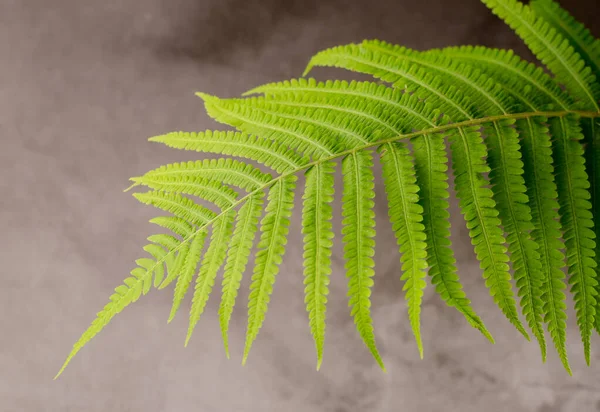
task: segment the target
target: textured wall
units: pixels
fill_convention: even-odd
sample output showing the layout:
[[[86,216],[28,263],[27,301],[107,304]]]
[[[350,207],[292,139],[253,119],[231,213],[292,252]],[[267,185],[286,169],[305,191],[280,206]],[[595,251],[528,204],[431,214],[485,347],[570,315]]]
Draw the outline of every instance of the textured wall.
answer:
[[[493,347],[428,289],[423,309],[425,360],[420,361],[405,314],[396,256],[383,252],[393,244],[384,204],[379,201],[377,271],[373,310],[378,342],[389,371],[382,374],[358,338],[347,309],[340,248],[335,249],[325,360],[321,372],[315,372],[315,356],[302,299],[301,239],[298,213],[292,223],[291,242],[266,321],[245,368],[239,365],[245,327],[246,290],[242,291],[232,323],[233,360],[225,360],[216,315],[218,299],[212,299],[189,347],[183,350],[187,321],[184,309],[169,327],[165,323],[171,302],[170,292],[152,293],[126,310],[79,354],[58,381],[51,380],[72,345],[129,270],[151,228],[147,220],[156,213],[122,192],[129,178],[164,163],[194,157],[145,142],[148,136],[178,129],[200,130],[213,126],[193,92],[198,90],[229,97],[262,83],[298,76],[311,55],[323,47],[375,37],[419,48],[471,43],[515,48],[528,57],[516,36],[475,0],[397,0],[393,1],[291,0],[0,0],[0,277],[0,411],[116,411],[172,412],[187,411],[313,411],[317,412],[390,411],[508,411],[517,412],[600,411],[600,356],[597,348],[592,368],[585,367],[576,327],[571,318],[569,342],[575,377],[568,378],[554,353],[543,366],[536,343],[526,343],[496,309],[483,284],[460,218],[454,222],[460,273],[475,306],[498,341]],[[596,0],[571,0],[563,2],[580,18],[592,25]],[[317,70],[318,77],[343,76],[343,72]],[[383,200],[383,190],[378,184],[377,197]]]

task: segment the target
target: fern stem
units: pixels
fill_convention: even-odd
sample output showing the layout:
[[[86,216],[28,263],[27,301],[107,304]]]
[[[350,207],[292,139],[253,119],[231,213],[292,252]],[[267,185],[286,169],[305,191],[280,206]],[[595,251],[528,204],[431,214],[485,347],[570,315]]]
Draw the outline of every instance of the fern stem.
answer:
[[[297,168],[286,172],[274,178],[267,183],[260,186],[241,198],[230,206],[224,209],[213,218],[209,220],[181,241],[181,243],[156,262],[153,268],[148,269],[148,273],[152,273],[152,270],[158,265],[163,263],[166,258],[176,251],[194,237],[197,233],[211,225],[223,216],[230,210],[236,208],[242,204],[253,195],[270,187],[280,180],[316,165],[328,161],[335,160],[348,155],[384,144],[404,139],[410,139],[428,134],[441,132],[459,128],[478,125],[503,119],[525,119],[538,116],[547,117],[563,117],[570,114],[575,114],[582,117],[589,118],[600,118],[600,112],[572,110],[558,111],[529,112],[491,116],[459,122],[449,124],[425,129],[415,132],[400,135],[371,142],[367,144],[333,154],[329,156],[320,157]]]

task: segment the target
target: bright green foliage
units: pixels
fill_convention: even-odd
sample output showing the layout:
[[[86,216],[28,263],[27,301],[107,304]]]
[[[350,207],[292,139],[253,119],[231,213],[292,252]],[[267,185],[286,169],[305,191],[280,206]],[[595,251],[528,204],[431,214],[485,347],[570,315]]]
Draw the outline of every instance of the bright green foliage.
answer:
[[[163,165],[133,179],[132,187],[149,189],[133,195],[140,201],[166,213],[150,220],[167,233],[152,234],[133,270],[72,349],[59,375],[74,356],[122,310],[152,288],[162,289],[175,282],[171,321],[195,278],[186,345],[205,308],[222,267],[219,319],[226,354],[229,358],[228,330],[241,282],[254,247],[256,251],[248,305],[248,323],[243,364],[265,320],[267,309],[285,251],[298,174],[306,174],[301,214],[304,243],[304,297],[319,368],[323,360],[330,276],[332,272],[334,178],[336,161],[342,161],[342,237],[350,312],[362,341],[382,368],[384,363],[377,349],[371,310],[375,271],[374,152],[379,153],[389,218],[397,243],[389,252],[399,252],[399,281],[403,282],[409,322],[422,358],[421,311],[423,292],[428,277],[442,300],[457,311],[490,342],[494,340],[462,289],[450,240],[449,175],[491,298],[520,333],[529,339],[518,313],[513,285],[525,320],[539,344],[544,361],[547,353],[544,323],[560,359],[568,373],[566,291],[569,284],[587,363],[591,358],[593,330],[600,328],[600,41],[552,0],[532,0],[529,6],[514,0],[481,0],[510,25],[551,73],[509,51],[468,45],[420,52],[374,39],[324,50],[312,57],[305,74],[317,66],[337,67],[367,74],[382,82],[294,79],[258,86],[238,98],[224,99],[198,92],[210,117],[237,130],[168,133],[149,139],[173,148],[218,155],[223,157]],[[447,147],[454,167],[449,173]]]
[[[222,297],[219,312],[220,325],[222,332],[224,345],[227,357],[229,358],[228,332],[229,324],[244,271],[246,267],[253,244],[256,232],[258,228],[258,222],[262,209],[264,192],[257,192],[248,199],[240,209],[238,214],[234,232],[229,247],[227,259],[223,275],[222,288]]]
[[[595,101],[589,104],[590,108],[598,107],[598,101],[600,97],[600,87],[597,82],[600,78],[600,40],[593,37],[588,30],[555,2],[550,0],[535,0],[530,4],[536,14],[543,17],[547,22],[565,38],[592,71],[596,79],[595,86],[592,92]],[[599,128],[597,121],[593,119],[583,119],[581,122],[585,145],[585,166],[590,182],[590,190],[593,218],[596,223],[600,217],[600,138],[598,138]],[[594,227],[596,243],[595,255],[600,257],[600,224],[595,223]],[[600,332],[600,316],[596,316],[595,329]],[[600,279],[600,265],[597,264],[595,280]],[[597,298],[596,313],[600,313],[600,299]],[[597,292],[600,294],[600,285]]]
[[[458,276],[450,240],[449,205],[447,200],[449,196],[447,179],[448,163],[443,135],[433,134],[415,137],[412,141],[414,149],[415,165],[417,184],[420,189],[419,203],[423,206],[423,223],[425,227],[427,250],[427,261],[432,282],[436,287],[436,291],[448,305],[457,309],[473,327],[481,331],[484,336],[494,344],[494,340],[482,321],[472,308],[471,304],[463,290]]]
[[[218,220],[214,225],[211,241],[202,261],[198,275],[190,315],[190,321],[186,341],[186,346],[190,339],[194,328],[204,310],[216,278],[218,271],[225,261],[228,244],[231,237],[235,215],[235,210],[228,210],[222,219]]]
[[[578,140],[582,140],[581,130],[574,114],[560,118],[554,118],[550,120],[550,132],[555,138],[552,144],[556,174],[558,192],[560,221],[563,228],[563,233],[566,249],[568,272],[570,276],[569,282],[572,286],[571,290],[574,295],[575,307],[584,347],[585,361],[590,364],[590,342],[592,329],[595,321],[595,312],[598,281],[596,277],[595,269],[597,265],[595,258],[595,236],[592,230],[593,225],[589,189],[590,185],[584,165],[583,149]]]
[[[600,87],[596,81],[597,75],[592,72],[592,68],[586,66],[581,56],[576,52],[571,43],[550,25],[547,20],[537,14],[529,7],[516,0],[482,0],[492,11],[506,22],[525,42],[538,58],[544,64],[557,76],[557,80],[562,83],[576,100],[576,107],[598,110],[599,106],[597,100],[600,91]]]
[[[409,309],[409,318],[417,343],[421,358],[423,357],[423,351],[420,328],[420,316],[423,291],[426,285],[425,281],[427,264],[426,240],[425,228],[422,223],[423,217],[423,208],[419,203],[418,189],[412,157],[409,150],[404,142],[391,142],[379,147],[382,153],[381,160],[383,167],[383,175],[389,206],[389,215],[400,249],[402,265],[400,269],[403,273],[402,278],[405,282],[404,288]]]
[[[489,175],[492,186],[493,197],[496,203],[500,219],[507,237],[508,248],[511,258],[514,275],[521,299],[522,310],[533,333],[540,345],[543,360],[546,360],[546,344],[542,324],[543,311],[541,297],[541,286],[543,281],[538,244],[531,237],[530,233],[533,228],[531,212],[523,175],[523,165],[517,131],[513,127],[515,120],[506,119],[494,122],[485,129],[487,149],[487,161],[491,169]]]
[[[169,323],[174,317],[179,308],[182,301],[186,294],[195,273],[195,271],[201,256],[201,252],[204,245],[204,241],[206,236],[206,232],[201,232],[195,236],[190,245],[189,248],[184,248],[185,252],[184,258],[181,259],[180,267],[174,271],[178,273],[177,282],[175,288],[173,304],[168,321]]]
[[[561,36],[569,41],[569,44],[591,70],[592,74],[598,79],[600,71],[600,40],[593,37],[587,28],[576,20],[565,10],[561,8],[559,4],[552,0],[534,0],[529,4],[535,14],[540,17],[554,29],[559,32]],[[597,101],[600,97],[600,87],[596,87],[594,96]]]
[[[245,348],[242,363],[246,361],[253,342],[256,338],[264,320],[274,283],[285,251],[286,239],[288,232],[289,220],[293,206],[296,175],[291,175],[283,178],[275,183],[269,192],[268,204],[265,211],[265,215],[261,222],[261,230],[262,234],[258,246],[259,250],[256,255],[255,265],[250,292],[248,308],[248,323]]]
[[[450,136],[450,140],[455,180],[455,188],[461,209],[471,236],[474,247],[488,288],[496,303],[514,326],[529,340],[529,338],[518,317],[511,284],[511,276],[509,272],[509,258],[506,253],[505,240],[500,224],[499,214],[490,189],[485,187],[488,183],[483,175],[491,171],[483,159],[487,156],[487,151],[480,133],[475,127],[468,128],[458,128],[456,132]]]
[[[524,165],[524,175],[531,212],[533,228],[531,235],[532,239],[538,244],[543,281],[541,298],[543,305],[544,319],[561,360],[567,371],[571,373],[567,355],[566,340],[566,297],[563,291],[566,287],[564,280],[565,275],[562,269],[564,265],[564,246],[558,213],[557,190],[554,177],[554,171],[551,146],[551,138],[545,125],[547,119],[542,117],[533,117],[528,119],[521,119],[517,121],[518,130],[522,133],[522,149]]]
[[[374,177],[371,170],[373,165],[372,154],[368,151],[353,152],[342,160],[342,172],[344,176],[343,195],[343,227],[342,231],[344,246],[344,257],[346,261],[346,275],[349,279],[348,294],[350,299],[349,304],[358,332],[378,364],[384,369],[383,362],[376,347],[375,338],[370,311],[371,303],[371,289],[374,283],[372,278],[374,274],[374,262],[372,258],[374,256],[375,216],[373,209],[374,205]]]
[[[309,315],[311,331],[315,342],[317,354],[317,369],[319,369],[322,361],[326,321],[325,323],[329,278],[331,271],[331,251],[334,235],[331,222],[332,216],[332,208],[330,204],[333,200],[334,188],[334,171],[335,164],[331,162],[317,164],[308,170],[306,174],[306,186],[304,194],[303,222],[304,246],[304,269],[305,301]]]

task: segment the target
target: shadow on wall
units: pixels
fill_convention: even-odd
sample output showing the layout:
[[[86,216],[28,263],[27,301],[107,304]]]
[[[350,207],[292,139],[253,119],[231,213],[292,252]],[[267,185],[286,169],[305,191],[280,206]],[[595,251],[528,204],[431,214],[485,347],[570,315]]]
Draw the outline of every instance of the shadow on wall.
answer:
[[[412,1],[406,0],[235,0],[161,0],[161,18],[169,22],[169,30],[151,46],[163,58],[184,58],[217,64],[228,64],[239,49],[257,54],[272,37],[280,33],[294,46],[303,24],[311,21],[322,20],[314,26],[325,31],[319,37],[326,42],[323,46],[328,47],[343,42],[378,37],[412,47],[411,43],[435,43],[436,47],[446,45],[445,39],[447,34],[454,31],[462,44],[478,44],[494,47],[500,43],[522,51],[526,50],[516,35],[497,18],[478,0],[463,0],[444,3],[431,0]],[[563,4],[581,21],[595,33],[598,27],[589,11],[597,0],[577,0],[570,3],[563,0]],[[339,35],[351,32],[355,37],[344,41]],[[445,28],[438,33],[434,28],[445,24]],[[424,38],[423,31],[426,27],[431,27]]]
[[[348,2],[343,0],[221,0],[214,1],[187,0],[164,1],[163,10],[165,17],[173,23],[170,33],[158,41],[156,49],[160,55],[172,58],[180,57],[206,61],[218,64],[226,64],[239,48],[252,52],[258,52],[277,30],[286,29],[286,23],[308,21],[331,10],[332,14],[336,9],[343,10],[348,8]]]

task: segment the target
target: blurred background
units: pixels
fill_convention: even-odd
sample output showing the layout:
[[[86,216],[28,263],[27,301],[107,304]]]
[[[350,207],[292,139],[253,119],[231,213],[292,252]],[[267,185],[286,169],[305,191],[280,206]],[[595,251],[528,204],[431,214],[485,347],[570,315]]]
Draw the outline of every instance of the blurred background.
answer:
[[[232,360],[226,360],[217,323],[218,285],[190,344],[184,351],[187,307],[167,326],[166,321],[171,304],[171,290],[154,291],[124,311],[76,357],[58,381],[51,380],[75,342],[129,271],[154,227],[146,222],[158,212],[122,192],[129,178],[166,163],[200,157],[147,142],[147,137],[175,130],[203,130],[214,126],[194,92],[202,91],[231,98],[259,84],[300,76],[311,55],[323,48],[369,38],[378,38],[420,49],[462,44],[477,44],[514,49],[529,58],[519,39],[477,0],[391,0],[385,1],[297,0],[0,0],[0,255],[2,259],[0,290],[0,411],[115,412],[249,411],[380,412],[403,411],[519,412],[600,411],[600,352],[596,335],[593,367],[585,367],[578,331],[572,316],[569,325],[569,350],[574,376],[568,377],[553,351],[543,365],[536,342],[527,343],[503,317],[485,288],[460,215],[453,219],[453,234],[460,274],[470,299],[498,342],[493,346],[427,288],[423,309],[424,360],[420,360],[408,323],[396,255],[389,252],[395,243],[387,219],[383,188],[377,184],[378,231],[373,313],[377,338],[388,372],[382,373],[356,334],[347,306],[341,247],[335,249],[324,363],[319,373],[315,371],[316,358],[303,301],[300,214],[293,219],[289,245],[264,326],[244,368],[240,364],[245,329],[248,277],[244,281],[231,325]],[[599,36],[597,0],[563,0],[563,5]],[[317,69],[312,74],[319,78],[349,78],[343,71]]]

